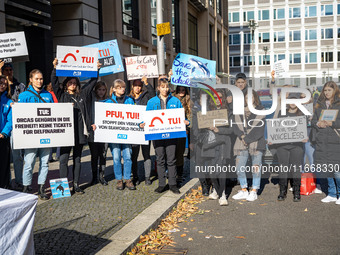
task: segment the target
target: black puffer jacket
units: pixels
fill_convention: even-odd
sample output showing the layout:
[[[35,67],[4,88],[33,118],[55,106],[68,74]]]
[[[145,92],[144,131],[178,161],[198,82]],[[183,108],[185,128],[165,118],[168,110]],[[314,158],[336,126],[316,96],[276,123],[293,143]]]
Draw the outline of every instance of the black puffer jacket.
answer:
[[[314,114],[312,120],[312,127],[311,142],[315,144],[314,161],[315,164],[340,164],[340,154],[339,156],[340,148],[340,138],[336,133],[335,129],[340,129],[340,114],[339,112],[336,119],[333,123],[332,127],[320,128],[316,125],[320,117],[322,110],[327,109],[327,107],[325,103],[318,101],[319,107],[315,109]],[[334,101],[334,102],[328,109],[331,110],[340,110],[340,97]],[[338,132],[340,135],[340,130]]]
[[[142,92],[140,96],[136,99],[131,96],[131,97],[134,101],[136,105],[147,105],[147,103],[152,97],[156,96],[155,90],[154,89],[151,84],[147,84],[149,85],[145,85],[146,89],[146,90]]]
[[[72,94],[72,95],[65,91],[65,90],[59,82],[56,76],[56,69],[53,69],[51,76],[51,82],[53,87],[53,91],[54,91],[59,103],[74,103],[74,130],[75,144],[87,144],[87,136],[85,136],[84,131],[84,120],[86,127],[88,132],[90,132],[91,126],[91,120],[87,105],[91,103],[92,96],[92,92],[94,88],[98,78],[93,78],[80,89],[80,93],[76,95]],[[85,117],[83,122],[83,115]]]

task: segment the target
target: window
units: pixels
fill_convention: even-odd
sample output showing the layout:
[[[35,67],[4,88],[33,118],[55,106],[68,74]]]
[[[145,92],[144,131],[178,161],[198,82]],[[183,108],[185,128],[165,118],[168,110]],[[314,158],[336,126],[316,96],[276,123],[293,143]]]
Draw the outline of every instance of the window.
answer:
[[[300,7],[296,7],[294,8],[290,8],[289,11],[289,18],[300,18],[301,16],[301,12]]]
[[[252,66],[252,57],[250,56],[244,56],[244,66]]]
[[[336,37],[340,38],[340,28],[338,28],[338,36]]]
[[[157,44],[157,31],[156,27],[157,23],[156,6],[156,0],[152,0],[150,1],[151,13],[151,30],[152,40],[152,44],[156,46]],[[173,25],[174,23],[174,17],[172,17]]]
[[[309,7],[305,7],[305,17],[316,17],[317,15],[317,7],[315,6],[307,6]]]
[[[329,4],[331,5],[321,5],[321,16],[328,16],[333,15],[333,5]]]
[[[297,30],[298,31],[292,31],[288,32],[290,33],[290,41],[300,41],[301,39],[301,31]]]
[[[285,58],[285,54],[275,54],[274,57],[274,62],[281,61],[279,60],[284,60]]]
[[[340,12],[340,4],[338,4],[337,7],[337,13],[339,16]]]
[[[309,86],[315,86],[316,84],[316,76],[307,76],[306,79],[306,85]]]
[[[252,37],[251,33],[245,33],[244,36],[244,44],[251,44],[252,42]]]
[[[232,22],[230,23],[234,22],[238,22],[240,21],[239,16],[239,12],[232,12],[234,13],[229,13],[229,22]]]
[[[305,40],[316,40],[317,38],[317,30],[315,29],[311,29],[309,30],[305,30]]]
[[[248,21],[252,19],[254,20],[254,11],[248,11],[243,13],[244,17],[243,16],[243,21]]]
[[[213,60],[213,25],[209,24],[209,40],[210,48],[209,46],[210,56],[210,60]],[[230,38],[229,41],[230,43]]]
[[[338,51],[338,57],[337,61],[340,62],[340,51]]]
[[[240,60],[241,59],[240,56],[231,56],[230,59],[230,66],[235,67],[239,67],[241,65]]]
[[[284,19],[285,17],[285,9],[283,8],[279,8],[281,9],[274,9],[274,13],[273,17],[274,15],[274,20],[277,19]]]
[[[176,53],[180,52],[180,25],[179,6],[179,0],[172,0],[172,26],[173,44],[173,48]]]
[[[333,52],[321,52],[321,62],[333,62]]]
[[[197,23],[197,19],[189,13],[188,16],[188,42],[189,54],[196,55],[197,57],[198,53],[198,38]]]
[[[333,29],[331,28],[322,28],[321,31],[321,39],[333,39]]]
[[[301,62],[301,54],[299,53],[293,53],[295,54],[290,54],[290,64],[300,64]]]
[[[269,10],[259,10],[258,13],[258,19],[261,20],[269,20]]]
[[[305,56],[305,63],[317,63],[317,53],[315,52],[309,52],[311,53],[306,53]]]
[[[269,65],[270,63],[270,55],[260,55],[259,57],[259,61],[260,65]]]
[[[270,33],[266,32],[267,33],[259,33],[259,43],[271,42],[270,41]]]
[[[139,22],[138,1],[136,0],[122,0],[122,18],[123,30],[123,34],[129,36],[133,38],[139,39]]]
[[[217,12],[220,16],[221,14],[221,9],[222,11],[221,5],[221,1],[223,0],[216,0],[216,6]]]
[[[233,34],[229,35],[229,44],[232,45],[240,45],[240,34]]]
[[[277,31],[279,32],[274,32],[274,42],[284,42],[285,40],[285,31]]]

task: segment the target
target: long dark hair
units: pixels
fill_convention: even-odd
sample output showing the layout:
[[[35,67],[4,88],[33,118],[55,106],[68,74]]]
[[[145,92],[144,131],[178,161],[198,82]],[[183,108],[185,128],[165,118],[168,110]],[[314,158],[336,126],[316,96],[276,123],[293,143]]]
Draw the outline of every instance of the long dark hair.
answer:
[[[7,90],[7,94],[6,97],[10,99],[11,99],[11,89],[9,84],[8,79],[5,75],[0,75],[0,80],[3,79],[4,79],[7,85],[6,92]]]
[[[76,81],[76,92],[74,93],[79,94],[80,90],[80,85],[81,87],[80,83],[79,78],[75,77],[66,77],[62,84],[62,88],[63,86],[65,93],[67,90],[67,84],[70,80],[75,79]]]
[[[185,114],[188,116],[190,116],[191,112],[190,97],[190,95],[188,87],[181,86],[177,86],[174,93],[173,92],[173,96],[177,97],[181,102],[183,107],[185,110]],[[185,95],[184,97],[180,97],[179,94],[179,90],[180,88],[184,88],[185,90]]]
[[[329,81],[325,83],[322,89],[322,91],[320,95],[316,104],[315,108],[319,108],[321,105],[321,104],[325,103],[327,99],[324,92],[325,88],[328,87],[333,88],[334,92],[333,94],[333,98],[330,99],[332,105],[335,101],[335,100],[340,98],[340,91],[337,85],[334,81]]]
[[[252,90],[252,96],[254,99],[254,103],[256,108],[257,107],[262,104],[261,103],[261,102],[258,95],[255,91],[256,90]],[[248,102],[246,100],[246,96],[248,95],[248,91],[247,89],[244,95],[245,105],[248,105]]]

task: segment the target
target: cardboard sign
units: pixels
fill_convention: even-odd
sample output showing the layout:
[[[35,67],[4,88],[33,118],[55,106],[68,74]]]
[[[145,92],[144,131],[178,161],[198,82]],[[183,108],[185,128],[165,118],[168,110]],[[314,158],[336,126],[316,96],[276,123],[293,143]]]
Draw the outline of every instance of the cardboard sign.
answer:
[[[289,66],[287,61],[283,59],[283,60],[278,61],[274,63],[274,65],[272,69],[276,70],[275,71],[275,74],[278,78],[283,77],[287,77],[287,74]]]
[[[144,129],[139,128],[139,125],[142,121],[142,116],[147,106],[133,105],[119,104],[111,103],[95,102],[95,121],[96,129],[94,133],[94,141],[97,142],[109,143],[132,144],[148,144],[144,137]]]
[[[322,110],[321,113],[319,120],[322,121],[322,120],[329,121],[336,121],[338,113],[338,110]]]
[[[28,52],[26,42],[25,36],[24,32],[13,32],[15,33],[10,33],[0,34],[0,59],[4,59],[4,62],[22,62],[27,61],[29,60],[28,56]]]
[[[166,22],[166,23],[157,24],[156,26],[157,32],[157,36],[161,36],[164,35],[169,34],[171,33],[170,26],[170,22]]]
[[[97,71],[98,52],[98,48],[80,47],[61,46],[57,45],[57,54],[58,64],[56,68],[56,76],[73,77],[97,77],[98,69]]]
[[[197,115],[198,125],[199,129],[208,128],[212,127],[225,126],[229,125],[228,120],[228,111],[227,109],[224,109],[220,110],[208,111],[206,115],[202,115],[201,111],[197,113]]]
[[[66,178],[59,178],[61,179],[56,179],[50,180],[50,183],[51,191],[53,199],[61,198],[66,197],[71,197],[70,188],[69,189],[68,179]]]
[[[12,107],[13,131],[13,141],[14,149],[42,148],[74,146],[74,138],[73,107],[72,103],[15,103]]]
[[[145,140],[156,140],[177,138],[186,137],[186,129],[184,121],[185,120],[184,109],[182,108],[176,108],[178,109],[155,110],[150,111],[146,111],[143,118],[145,123]]]
[[[102,65],[99,71],[99,76],[104,76],[116,73],[123,72],[124,72],[124,69],[118,45],[117,40],[109,40],[111,41],[107,41],[99,43],[88,45],[84,47],[98,48],[98,59],[99,61]]]
[[[297,117],[292,117],[273,119],[267,119],[267,131],[268,143],[277,144],[283,143],[287,143],[302,142],[302,140],[308,139],[307,128],[307,122],[305,116],[301,116]]]
[[[209,60],[195,56],[181,53],[179,53],[174,60],[172,67],[173,74],[171,77],[171,83],[175,85],[185,86],[190,87],[199,87],[202,82],[210,86],[215,86],[216,82],[216,61]]]
[[[155,78],[159,76],[158,72],[157,55],[148,55],[148,56],[126,57],[125,59],[127,72],[127,76],[128,80],[130,80],[141,79],[144,75],[148,78]]]

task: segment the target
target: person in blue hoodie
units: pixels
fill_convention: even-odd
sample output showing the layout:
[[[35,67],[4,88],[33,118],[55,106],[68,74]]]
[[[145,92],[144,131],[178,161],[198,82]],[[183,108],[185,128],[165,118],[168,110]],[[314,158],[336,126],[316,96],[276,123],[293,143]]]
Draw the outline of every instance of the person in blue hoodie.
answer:
[[[117,179],[117,184],[116,188],[119,190],[124,190],[123,176],[124,178],[126,187],[130,190],[134,190],[136,189],[131,178],[132,161],[131,159],[132,149],[130,144],[118,144],[111,143],[109,146],[113,157],[115,178]],[[134,105],[134,100],[130,97],[125,95],[126,85],[124,81],[120,79],[116,79],[110,89],[110,97],[102,102],[110,103],[125,104],[129,104]],[[124,166],[124,170],[122,174],[121,158],[121,154],[123,155]]]
[[[23,184],[23,192],[28,193],[28,189],[32,182],[32,178],[36,157],[39,156],[40,160],[38,179],[39,190],[38,193],[39,197],[44,200],[48,200],[49,196],[45,192],[44,185],[47,177],[48,171],[48,160],[50,152],[50,148],[34,148],[30,149],[25,149],[24,156]],[[30,72],[29,76],[30,84],[27,90],[19,95],[18,103],[54,103],[53,98],[51,94],[43,88],[43,75],[41,71],[37,69],[35,69]]]
[[[168,182],[170,190],[171,191],[176,194],[181,193],[177,187],[177,183],[176,179],[177,175],[176,164],[176,151],[177,139],[165,139],[163,140],[155,140],[154,145],[156,157],[157,167],[157,171],[159,182],[159,186],[154,192],[161,193],[166,191],[166,170],[165,165],[167,165],[168,173]],[[154,110],[169,109],[182,108],[182,104],[178,98],[171,95],[170,90],[169,84],[168,80],[166,76],[160,76],[158,80],[157,95],[149,100],[147,104],[146,111]],[[143,128],[145,127],[145,123],[141,123],[139,127]],[[185,124],[189,126],[189,122],[186,119]]]
[[[9,188],[10,184],[10,150],[11,152],[10,143],[10,136],[12,128],[12,116],[11,103],[13,102],[11,99],[11,90],[7,80],[6,76],[1,75],[0,78],[0,153],[1,157],[0,172],[0,188]]]

